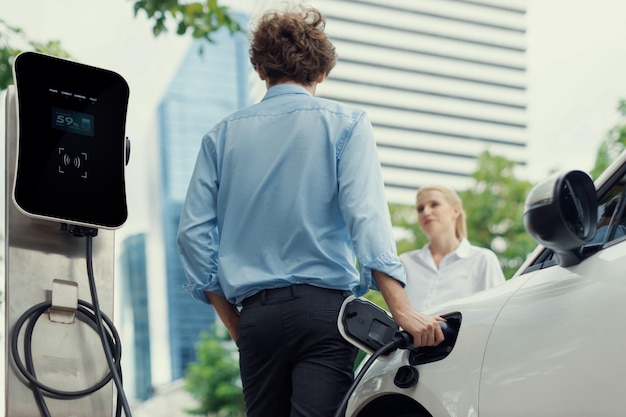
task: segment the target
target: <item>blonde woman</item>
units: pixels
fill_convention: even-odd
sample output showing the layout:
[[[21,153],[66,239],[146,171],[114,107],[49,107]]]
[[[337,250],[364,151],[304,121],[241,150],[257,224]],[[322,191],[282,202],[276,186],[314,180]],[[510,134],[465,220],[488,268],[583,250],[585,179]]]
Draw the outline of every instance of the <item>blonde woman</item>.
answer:
[[[419,225],[430,241],[420,249],[401,254],[400,259],[404,266],[407,274],[406,292],[415,309],[422,311],[438,304],[457,298],[463,297],[502,283],[505,279],[497,257],[491,250],[471,245],[467,239],[466,221],[461,199],[455,191],[445,186],[435,185],[421,188],[417,193],[416,204]]]

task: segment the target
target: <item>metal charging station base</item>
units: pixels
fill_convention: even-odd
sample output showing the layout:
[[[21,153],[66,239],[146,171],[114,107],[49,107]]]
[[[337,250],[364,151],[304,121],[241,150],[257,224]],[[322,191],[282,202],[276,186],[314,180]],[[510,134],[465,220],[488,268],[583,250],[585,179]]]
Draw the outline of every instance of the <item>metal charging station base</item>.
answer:
[[[10,85],[6,95],[6,146],[5,277],[4,306],[5,310],[5,417],[35,417],[41,415],[27,382],[16,367],[9,348],[16,321],[32,306],[51,299],[54,279],[68,282],[77,288],[78,298],[91,303],[86,264],[85,238],[76,237],[62,231],[59,223],[30,218],[18,211],[12,199],[17,151],[17,120],[16,89]],[[102,379],[109,371],[103,348],[97,332],[87,324],[78,320],[69,324],[51,321],[48,314],[43,314],[35,324],[32,339],[32,354],[37,380],[51,387],[65,391],[78,391],[89,388]],[[98,230],[98,236],[93,239],[93,268],[101,311],[113,320],[114,264],[114,232],[110,230]],[[113,382],[111,381],[101,389],[83,397],[72,399],[45,398],[51,416],[76,417],[111,417],[113,412]],[[21,331],[18,346],[22,349],[24,335]]]

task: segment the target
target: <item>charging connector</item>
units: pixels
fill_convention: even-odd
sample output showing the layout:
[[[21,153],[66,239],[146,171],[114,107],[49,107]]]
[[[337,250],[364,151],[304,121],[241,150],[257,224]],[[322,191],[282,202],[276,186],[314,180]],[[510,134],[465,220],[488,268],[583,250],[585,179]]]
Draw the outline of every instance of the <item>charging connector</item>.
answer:
[[[365,299],[352,296],[346,299],[341,307],[338,319],[338,328],[343,337],[352,344],[370,354],[365,364],[359,367],[359,371],[344,398],[334,417],[341,417],[345,412],[349,399],[367,371],[376,360],[399,349],[407,349],[411,350],[409,364],[403,367],[403,371],[410,371],[410,376],[399,379],[407,379],[405,381],[398,381],[398,374],[394,382],[400,387],[406,381],[407,385],[417,383],[419,374],[415,365],[431,362],[445,358],[452,350],[460,328],[461,320],[461,314],[457,312],[447,314],[440,316],[446,320],[438,322],[444,334],[445,340],[438,346],[413,348],[413,337],[408,332],[401,330],[390,315],[386,311]]]
[[[394,338],[394,335],[399,331],[399,327],[387,312],[366,299],[349,296],[344,302],[340,310],[338,318],[338,328],[343,337],[351,343],[369,354],[372,354]]]

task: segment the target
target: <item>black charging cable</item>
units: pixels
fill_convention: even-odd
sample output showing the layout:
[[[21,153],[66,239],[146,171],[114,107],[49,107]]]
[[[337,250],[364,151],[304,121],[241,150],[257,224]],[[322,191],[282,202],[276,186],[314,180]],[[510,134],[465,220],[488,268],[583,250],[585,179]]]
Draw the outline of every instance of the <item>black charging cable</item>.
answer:
[[[412,346],[413,338],[407,331],[397,331],[392,340],[381,347],[374,352],[372,354],[365,363],[355,378],[350,388],[344,397],[344,398],[334,417],[340,417],[344,415],[349,399],[365,374],[374,361],[379,357],[390,353],[398,349],[406,349]]]
[[[35,372],[32,354],[32,336],[35,324],[40,316],[46,312],[52,305],[51,301],[42,302],[28,309],[16,322],[11,337],[11,351],[16,366],[29,383],[42,417],[52,417],[46,404],[44,396],[57,399],[74,399],[89,395],[97,391],[113,380],[117,391],[116,412],[116,417],[120,417],[123,409],[125,417],[131,417],[130,408],[123,387],[121,373],[121,341],[112,321],[100,309],[93,269],[93,239],[97,234],[97,229],[93,228],[62,225],[62,230],[67,230],[75,236],[86,238],[86,264],[92,304],[79,299],[75,317],[87,324],[99,334],[109,369],[108,373],[100,381],[89,388],[77,391],[63,391],[48,386],[38,381]],[[21,360],[18,348],[18,340],[21,329],[28,320],[24,338],[24,353],[26,364]]]

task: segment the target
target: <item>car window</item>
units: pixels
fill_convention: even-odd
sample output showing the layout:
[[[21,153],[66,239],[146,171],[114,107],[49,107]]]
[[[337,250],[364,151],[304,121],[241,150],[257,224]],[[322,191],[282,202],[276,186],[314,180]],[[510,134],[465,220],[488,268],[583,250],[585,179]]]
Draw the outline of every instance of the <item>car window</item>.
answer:
[[[596,233],[589,243],[590,245],[597,244],[605,244],[613,241],[618,240],[626,235],[626,220],[624,216],[624,192],[623,181],[622,181],[612,188],[610,192],[599,201],[598,208],[598,220]]]
[[[597,215],[598,221],[595,235],[592,239],[580,248],[580,255],[583,259],[607,247],[626,239],[626,165],[617,177],[617,179],[598,190],[599,197],[598,204],[598,211]],[[546,247],[522,273],[526,273],[539,269],[550,267],[558,264],[558,260],[555,253]]]

